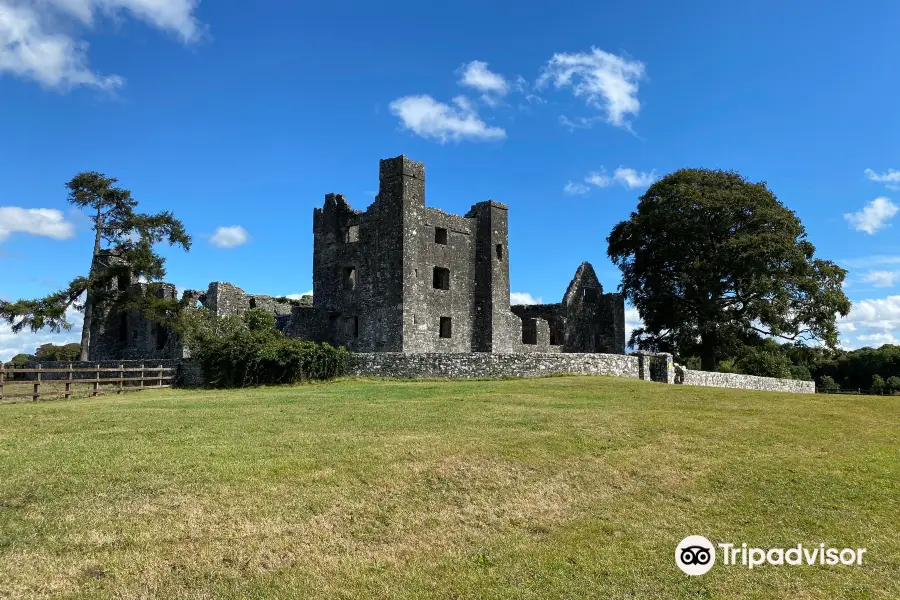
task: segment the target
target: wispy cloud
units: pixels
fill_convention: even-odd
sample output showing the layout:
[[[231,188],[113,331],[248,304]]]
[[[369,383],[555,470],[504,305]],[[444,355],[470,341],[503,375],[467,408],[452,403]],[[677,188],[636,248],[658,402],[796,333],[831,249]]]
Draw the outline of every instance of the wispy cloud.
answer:
[[[482,92],[482,98],[489,106],[495,106],[501,102],[503,97],[509,93],[511,87],[508,81],[501,75],[490,70],[486,62],[474,60],[459,68],[460,77],[458,83],[462,86],[471,88]]]
[[[219,227],[209,240],[210,244],[218,248],[233,248],[245,244],[249,241],[250,237],[247,231],[242,226],[229,226],[227,227]]]
[[[890,167],[886,173],[878,173],[871,169],[865,169],[864,173],[870,181],[884,183],[888,189],[896,190],[900,189],[900,170],[890,169]]]
[[[13,233],[24,233],[32,235],[48,237],[59,240],[75,237],[75,227],[73,223],[66,220],[62,212],[55,209],[28,209],[17,207],[0,207],[0,242],[4,241]],[[0,6],[0,17],[2,17],[2,6]]]
[[[563,188],[564,193],[571,195],[582,195],[586,194],[591,190],[588,186],[582,183],[575,182],[569,181]]]
[[[897,213],[900,209],[886,197],[879,197],[869,203],[860,211],[853,213],[844,214],[844,217],[855,230],[864,232],[870,235],[874,235],[878,231],[888,226],[890,221]]]
[[[637,97],[640,81],[645,77],[645,67],[642,62],[609,53],[597,48],[592,48],[590,52],[578,53],[557,53],[549,60],[537,82],[539,87],[552,83],[557,89],[570,88],[575,96],[583,99],[587,105],[602,112],[607,122],[615,126],[630,128],[628,116],[637,116],[640,110],[640,102]],[[587,126],[589,121],[583,120],[582,124]],[[567,119],[568,124],[573,122]]]
[[[564,187],[564,191],[571,195],[583,195],[588,193],[591,187],[604,188],[617,184],[630,189],[646,188],[659,178],[654,171],[648,172],[639,172],[632,168],[618,167],[611,176],[602,167],[597,171],[592,171],[584,178],[583,183],[569,181]]]
[[[876,287],[891,287],[900,282],[900,271],[874,270],[870,270],[864,277],[864,281],[872,284]]]
[[[618,167],[614,174],[615,180],[621,183],[626,187],[630,189],[643,188],[649,187],[652,183],[658,179],[655,172],[637,172],[635,169]]]
[[[34,80],[48,88],[65,89],[81,86],[89,86],[107,90],[118,88],[125,82],[119,75],[104,75],[96,73],[90,66],[87,43],[77,34],[95,27],[101,17],[115,17],[123,13],[138,19],[156,28],[176,34],[185,43],[197,41],[205,31],[195,16],[198,0],[0,0],[0,72]]]
[[[450,141],[458,142],[462,140],[487,141],[504,139],[506,135],[504,128],[488,126],[479,116],[469,100],[461,95],[453,99],[453,105],[444,104],[427,95],[402,97],[390,103],[390,111],[399,118],[403,127],[424,138],[437,140],[443,143]]]

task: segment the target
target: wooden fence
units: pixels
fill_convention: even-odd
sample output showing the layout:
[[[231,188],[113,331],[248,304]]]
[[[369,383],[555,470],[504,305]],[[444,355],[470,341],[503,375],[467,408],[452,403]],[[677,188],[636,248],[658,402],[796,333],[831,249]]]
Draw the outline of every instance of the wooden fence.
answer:
[[[112,393],[120,394],[127,391],[135,391],[147,389],[159,389],[172,387],[176,373],[176,367],[150,366],[143,364],[126,367],[122,365],[110,368],[92,367],[75,368],[71,364],[66,368],[42,368],[39,363],[36,368],[18,368],[0,365],[0,401],[13,398],[30,398],[36,402],[43,397],[58,397],[71,398],[74,393],[73,386],[87,384],[91,386],[85,395],[94,396]],[[17,374],[35,374],[34,380],[20,381],[14,380]],[[31,388],[29,393],[9,393],[10,389],[15,390]],[[42,380],[44,374],[53,375],[51,379]],[[86,374],[86,377],[76,377],[75,374]]]

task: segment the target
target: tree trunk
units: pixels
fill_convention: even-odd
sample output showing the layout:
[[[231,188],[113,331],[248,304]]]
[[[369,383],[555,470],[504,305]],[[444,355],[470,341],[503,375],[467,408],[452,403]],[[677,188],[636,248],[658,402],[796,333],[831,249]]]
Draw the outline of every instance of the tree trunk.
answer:
[[[708,330],[701,333],[701,370],[712,372],[717,371],[716,346],[717,342],[715,330]]]
[[[91,265],[88,276],[89,282],[87,287],[81,340],[80,361],[89,361],[90,333],[92,322],[93,300],[91,290],[91,279],[94,274],[93,269],[96,259],[99,254],[101,242],[101,212],[98,206],[95,222],[95,241],[92,256]]]

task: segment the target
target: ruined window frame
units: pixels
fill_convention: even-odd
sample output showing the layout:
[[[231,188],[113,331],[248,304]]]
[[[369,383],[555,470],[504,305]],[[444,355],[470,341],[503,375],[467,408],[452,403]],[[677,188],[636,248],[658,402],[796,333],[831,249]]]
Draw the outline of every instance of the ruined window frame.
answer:
[[[452,318],[448,316],[440,316],[439,319],[439,338],[444,339],[452,339]]]
[[[432,284],[434,290],[448,291],[450,288],[450,269],[445,267],[435,266],[433,269],[433,277]]]

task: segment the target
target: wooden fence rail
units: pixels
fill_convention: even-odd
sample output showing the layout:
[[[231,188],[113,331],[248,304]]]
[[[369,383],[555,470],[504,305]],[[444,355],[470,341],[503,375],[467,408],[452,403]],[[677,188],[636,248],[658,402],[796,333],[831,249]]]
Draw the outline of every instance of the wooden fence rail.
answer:
[[[173,387],[176,371],[176,367],[150,366],[143,364],[127,368],[123,364],[116,368],[101,368],[100,363],[95,367],[87,367],[75,368],[70,364],[68,368],[42,368],[39,363],[36,368],[22,368],[0,365],[0,401],[12,398],[32,398],[35,402],[44,397],[58,397],[71,398],[73,394],[72,386],[79,384],[91,384],[90,396],[96,396],[114,391],[118,394],[128,391],[138,391],[146,389],[159,389]],[[4,393],[4,387],[14,385],[27,387],[33,386],[31,393]],[[36,374],[32,381],[14,381],[16,374]],[[40,388],[54,385],[64,385],[64,391],[42,392]],[[64,374],[65,378],[42,379],[43,374]],[[75,373],[88,373],[95,376],[86,378],[74,378]],[[101,373],[115,373],[119,377],[101,377]],[[111,384],[112,388],[102,389],[99,384]],[[126,376],[126,372],[136,374]],[[146,386],[145,382],[154,382]]]

